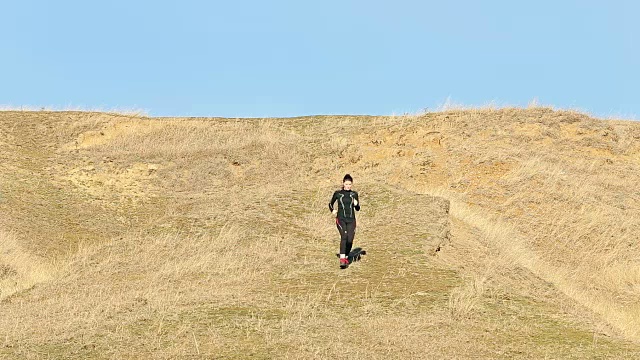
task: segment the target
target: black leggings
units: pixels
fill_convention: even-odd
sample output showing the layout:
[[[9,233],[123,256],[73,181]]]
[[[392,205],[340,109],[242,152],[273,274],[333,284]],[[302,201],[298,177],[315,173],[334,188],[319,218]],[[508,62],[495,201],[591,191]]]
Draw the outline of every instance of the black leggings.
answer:
[[[346,222],[342,219],[336,218],[336,224],[341,237],[340,248],[340,254],[344,254],[348,255],[352,247],[355,234],[356,224],[355,218],[352,222]]]

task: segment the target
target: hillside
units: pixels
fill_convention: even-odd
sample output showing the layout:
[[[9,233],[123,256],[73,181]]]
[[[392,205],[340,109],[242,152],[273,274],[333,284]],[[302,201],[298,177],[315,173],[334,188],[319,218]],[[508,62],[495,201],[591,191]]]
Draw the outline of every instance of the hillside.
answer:
[[[536,108],[451,111],[404,117],[324,116],[278,119],[154,118],[83,112],[0,112],[0,358],[337,358],[516,359],[520,358],[591,359],[635,359],[640,357],[640,249],[636,239],[640,238],[640,122],[598,120],[580,113]],[[353,174],[362,202],[355,243],[369,254],[344,271],[337,267],[337,231],[326,205],[346,172]]]

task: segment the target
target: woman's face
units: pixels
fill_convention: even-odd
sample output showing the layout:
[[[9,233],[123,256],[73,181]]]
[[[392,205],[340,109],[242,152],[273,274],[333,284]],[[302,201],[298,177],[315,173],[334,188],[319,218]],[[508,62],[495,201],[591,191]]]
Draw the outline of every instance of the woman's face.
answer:
[[[343,188],[346,190],[351,190],[352,184],[352,182],[348,180],[343,182]]]

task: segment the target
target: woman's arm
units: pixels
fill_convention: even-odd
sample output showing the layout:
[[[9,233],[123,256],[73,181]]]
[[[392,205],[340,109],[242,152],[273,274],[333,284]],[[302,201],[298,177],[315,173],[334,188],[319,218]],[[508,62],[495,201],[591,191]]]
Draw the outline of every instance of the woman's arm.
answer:
[[[360,203],[359,196],[357,192],[355,192],[355,196],[354,197],[355,201],[354,206],[355,210],[358,211],[360,210]]]
[[[337,200],[337,192],[334,192],[334,193],[331,200],[329,204],[329,208],[333,213],[334,209],[333,205]]]

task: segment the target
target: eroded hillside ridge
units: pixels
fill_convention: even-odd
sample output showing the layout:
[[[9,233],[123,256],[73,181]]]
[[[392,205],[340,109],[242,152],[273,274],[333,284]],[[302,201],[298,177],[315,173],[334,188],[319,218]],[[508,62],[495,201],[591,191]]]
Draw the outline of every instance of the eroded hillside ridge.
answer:
[[[85,154],[70,146],[85,132],[101,127],[111,122],[130,118],[125,116],[94,113],[0,112],[0,231],[0,264],[5,270],[2,280],[2,291],[0,296],[4,297],[42,281],[54,278],[63,263],[78,250],[79,246],[107,240],[122,233],[136,222],[146,211],[139,207],[131,206],[120,193],[112,194],[115,199],[110,207],[100,205],[99,195],[91,192],[99,192],[103,184],[96,181],[92,191],[81,191],[73,181],[75,172],[83,173],[95,165],[95,160],[88,160]]]
[[[527,252],[530,259],[540,257],[540,261],[532,271],[555,283],[567,294],[603,317],[626,335],[637,339],[640,335],[636,326],[640,310],[634,303],[640,289],[640,260],[637,239],[640,235],[640,193],[635,185],[640,179],[640,125],[636,122],[598,120],[579,113],[541,109],[506,109],[498,110],[457,111],[399,120],[387,128],[374,129],[361,135],[361,143],[368,145],[349,147],[350,161],[363,162],[373,176],[378,176],[390,182],[404,184],[411,190],[428,193],[439,192],[455,198],[462,204],[485,214],[485,221],[505,223],[519,240],[513,250],[520,253]],[[383,161],[393,160],[393,166],[384,166]],[[497,241],[495,245],[499,250],[504,245]]]
[[[408,189],[427,193],[446,192],[463,204],[485,214],[483,222],[504,223],[519,240],[513,251],[541,260],[532,271],[554,283],[570,296],[597,313],[629,337],[637,339],[640,308],[634,304],[640,290],[640,260],[637,239],[640,235],[640,192],[635,185],[640,179],[640,125],[636,122],[599,120],[578,113],[545,109],[505,109],[499,110],[456,111],[396,121],[394,125],[362,134],[363,147],[353,146],[349,151],[352,161],[365,161],[372,173],[393,182],[407,184]],[[392,159],[394,166],[382,166],[380,159]],[[504,248],[503,244],[496,242],[496,249]]]

